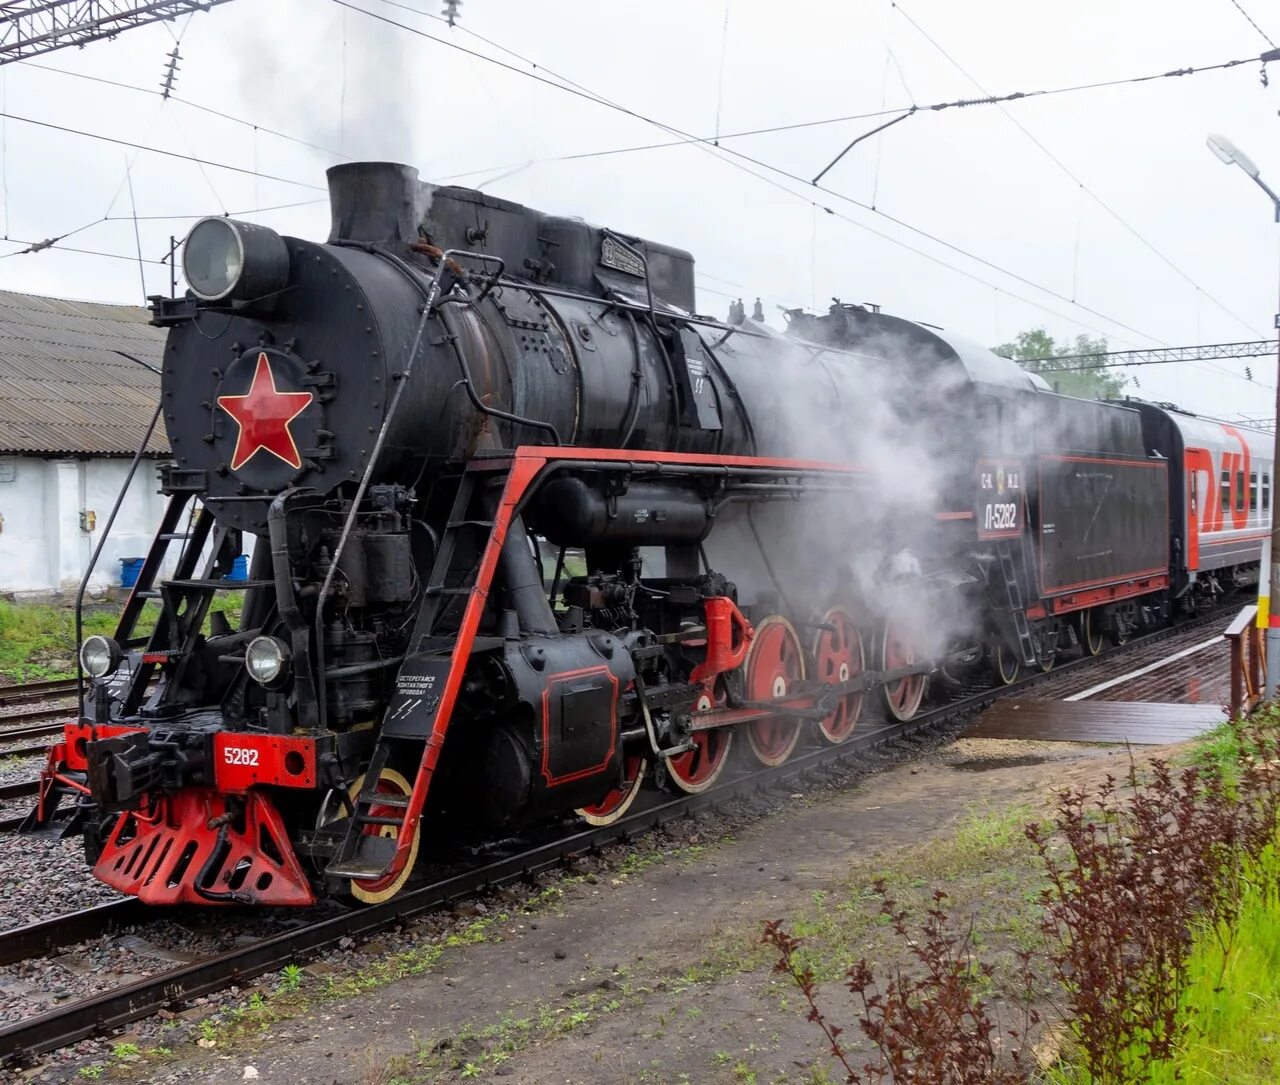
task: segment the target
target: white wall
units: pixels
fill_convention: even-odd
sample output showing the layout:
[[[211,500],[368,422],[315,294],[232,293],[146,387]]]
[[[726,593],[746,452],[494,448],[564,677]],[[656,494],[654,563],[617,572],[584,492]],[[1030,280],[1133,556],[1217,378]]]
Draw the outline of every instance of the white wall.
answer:
[[[46,459],[29,456],[0,456],[0,592],[23,594],[74,592],[102,532],[128,469],[130,458]],[[158,492],[155,460],[142,460],[117,517],[116,523],[97,565],[90,587],[96,589],[119,584],[120,558],[146,555],[168,499]],[[97,519],[93,531],[82,531],[81,512],[92,511]]]

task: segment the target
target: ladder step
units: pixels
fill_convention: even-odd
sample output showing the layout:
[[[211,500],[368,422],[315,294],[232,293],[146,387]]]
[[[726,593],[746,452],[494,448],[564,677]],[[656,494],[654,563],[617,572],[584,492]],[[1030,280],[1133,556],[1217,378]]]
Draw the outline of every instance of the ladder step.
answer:
[[[163,533],[158,535],[158,539],[164,541],[169,541],[188,540],[193,536],[189,533],[173,532]]]
[[[376,793],[371,795],[361,795],[359,801],[367,802],[371,805],[378,805],[401,809],[406,809],[410,804],[412,796],[398,795],[385,795]]]
[[[390,867],[397,851],[398,841],[392,838],[360,833],[354,836],[348,835],[338,854],[325,870],[327,876],[341,878],[368,879],[383,875]]]
[[[181,579],[162,581],[164,587],[194,590],[208,590],[212,591],[241,590],[252,588],[274,586],[274,580],[229,580],[218,578],[208,579]]]
[[[361,824],[398,827],[403,827],[404,821],[403,816],[398,817],[362,814],[358,812],[355,815],[355,820]]]
[[[494,521],[487,520],[458,520],[456,521],[448,521],[446,525],[446,529],[452,529],[471,526],[472,527],[481,527],[492,528]]]
[[[160,598],[162,594],[159,590],[153,589],[145,589],[147,590],[135,591],[134,594],[135,598],[149,599]]]
[[[430,596],[467,596],[471,594],[473,589],[470,587],[457,587],[447,588],[441,585],[428,587],[426,594]]]

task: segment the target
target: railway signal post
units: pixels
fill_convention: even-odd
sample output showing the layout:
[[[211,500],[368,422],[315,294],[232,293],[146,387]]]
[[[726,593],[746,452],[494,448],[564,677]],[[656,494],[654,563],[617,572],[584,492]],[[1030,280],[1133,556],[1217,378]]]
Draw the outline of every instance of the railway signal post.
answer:
[[[1264,548],[1263,565],[1270,570],[1266,583],[1259,577],[1258,623],[1266,630],[1266,685],[1268,693],[1274,696],[1280,685],[1280,612],[1280,551],[1280,515],[1276,491],[1276,471],[1280,466],[1280,345],[1278,343],[1275,442],[1272,465],[1271,518],[1270,538]],[[1226,138],[1217,134],[1207,136],[1207,145],[1222,162],[1239,166],[1266,194],[1273,204],[1276,222],[1280,224],[1280,196],[1261,178],[1259,167],[1245,154]],[[1275,327],[1280,330],[1280,311],[1275,318]]]

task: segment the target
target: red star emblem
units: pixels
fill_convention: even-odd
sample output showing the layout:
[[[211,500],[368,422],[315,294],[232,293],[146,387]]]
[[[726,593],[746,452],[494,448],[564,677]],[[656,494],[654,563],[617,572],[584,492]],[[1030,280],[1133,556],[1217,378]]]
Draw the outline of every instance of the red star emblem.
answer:
[[[239,433],[230,466],[233,471],[242,467],[260,450],[265,450],[293,468],[298,469],[302,466],[301,457],[290,429],[290,423],[312,402],[313,392],[278,392],[267,354],[260,351],[250,387],[246,394],[218,396],[216,403],[238,423]]]

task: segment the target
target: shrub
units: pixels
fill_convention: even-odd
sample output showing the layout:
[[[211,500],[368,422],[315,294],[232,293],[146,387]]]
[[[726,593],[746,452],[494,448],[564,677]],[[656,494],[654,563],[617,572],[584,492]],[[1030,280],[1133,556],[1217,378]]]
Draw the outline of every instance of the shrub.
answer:
[[[844,1030],[830,1021],[820,1007],[813,969],[803,966],[796,957],[801,941],[788,934],[779,920],[766,924],[762,938],[778,954],[773,970],[791,977],[809,1005],[808,1020],[815,1022],[826,1035],[832,1057],[844,1069],[846,1083],[891,1081],[919,1085],[1019,1085],[1029,1080],[1025,1057],[1027,1033],[1040,1019],[1031,1007],[1033,984],[1030,953],[1020,953],[1023,1019],[1020,1027],[1001,1030],[977,991],[979,980],[989,981],[993,970],[974,956],[972,926],[959,932],[945,910],[947,894],[937,889],[918,933],[909,928],[906,914],[888,894],[884,881],[874,883],[881,898],[880,912],[909,951],[919,975],[896,967],[882,985],[878,985],[871,964],[863,958],[845,972],[845,985],[861,1006],[858,1024],[876,1053],[857,1071],[840,1039]]]

